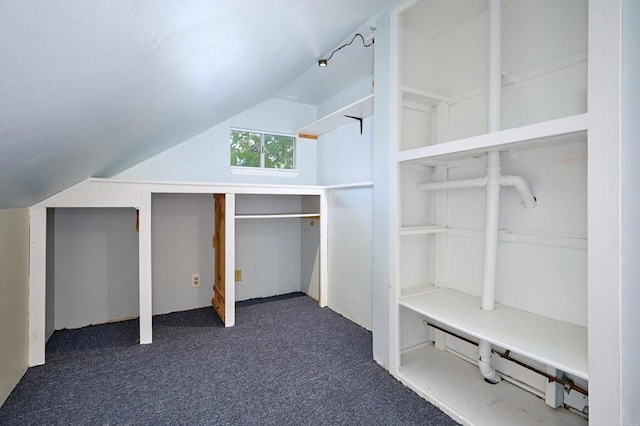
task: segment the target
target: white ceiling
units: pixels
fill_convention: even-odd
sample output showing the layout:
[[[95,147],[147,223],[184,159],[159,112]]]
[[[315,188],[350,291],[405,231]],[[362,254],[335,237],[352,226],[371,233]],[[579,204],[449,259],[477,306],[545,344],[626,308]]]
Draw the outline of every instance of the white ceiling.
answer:
[[[341,85],[361,81],[366,60],[353,61],[355,55],[372,55],[372,49],[363,49],[358,40],[335,56],[326,70],[315,69],[317,60],[339,45],[371,17],[395,1],[391,0],[196,0],[189,1],[158,0],[32,0],[0,2],[0,208],[28,206],[90,176],[110,176],[272,97],[293,95],[308,103],[317,103],[344,89]],[[323,85],[311,77],[320,71],[329,72],[333,64],[334,76]],[[352,62],[341,69],[337,65],[351,56]]]

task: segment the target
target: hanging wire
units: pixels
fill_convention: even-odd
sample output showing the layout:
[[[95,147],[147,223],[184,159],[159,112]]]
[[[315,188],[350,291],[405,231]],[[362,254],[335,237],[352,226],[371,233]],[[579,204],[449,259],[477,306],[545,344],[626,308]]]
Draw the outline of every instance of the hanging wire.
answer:
[[[344,48],[350,45],[354,42],[357,37],[361,37],[364,48],[372,46],[374,44],[374,40],[371,41],[371,43],[367,44],[362,34],[358,33],[353,36],[353,37],[350,42],[347,43],[339,47],[333,51],[331,52],[330,56],[326,59],[321,59],[320,61],[328,62],[333,56],[335,53]]]

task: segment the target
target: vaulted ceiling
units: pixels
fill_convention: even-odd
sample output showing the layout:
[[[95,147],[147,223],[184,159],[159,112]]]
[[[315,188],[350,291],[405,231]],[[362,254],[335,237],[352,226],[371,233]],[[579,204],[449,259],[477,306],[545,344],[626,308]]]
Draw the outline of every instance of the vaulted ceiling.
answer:
[[[0,1],[0,208],[26,207],[90,176],[109,176],[170,147],[282,92],[286,87],[301,87],[300,76],[313,67],[318,59],[339,45],[370,18],[394,0],[128,0],[97,1],[77,0]],[[343,78],[358,79],[362,71],[356,68]],[[329,88],[318,88],[314,82],[314,90],[328,92]]]

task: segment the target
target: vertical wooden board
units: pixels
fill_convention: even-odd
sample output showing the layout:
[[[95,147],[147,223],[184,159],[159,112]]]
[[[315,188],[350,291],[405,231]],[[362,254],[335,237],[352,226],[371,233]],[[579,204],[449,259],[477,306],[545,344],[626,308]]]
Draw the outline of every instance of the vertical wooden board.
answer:
[[[225,200],[225,194],[214,194],[215,207],[214,218],[214,236],[213,240],[214,246],[214,260],[215,274],[212,303],[213,308],[225,325],[225,258],[225,209],[226,205]]]

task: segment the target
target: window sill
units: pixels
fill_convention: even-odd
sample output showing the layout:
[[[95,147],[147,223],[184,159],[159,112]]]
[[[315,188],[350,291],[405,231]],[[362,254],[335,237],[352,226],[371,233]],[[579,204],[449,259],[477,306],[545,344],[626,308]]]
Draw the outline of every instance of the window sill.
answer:
[[[230,166],[230,170],[232,174],[237,175],[265,176],[278,177],[294,178],[299,176],[300,170],[280,169],[271,169],[250,167],[236,166]]]

